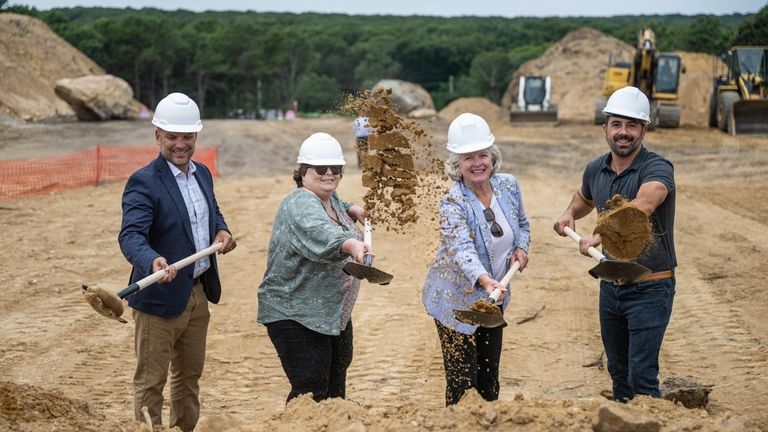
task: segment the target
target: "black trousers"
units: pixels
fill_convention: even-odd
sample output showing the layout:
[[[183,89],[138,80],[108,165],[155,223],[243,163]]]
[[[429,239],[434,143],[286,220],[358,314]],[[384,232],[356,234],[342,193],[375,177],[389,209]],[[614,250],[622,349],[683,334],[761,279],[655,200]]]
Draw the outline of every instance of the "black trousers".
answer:
[[[439,321],[435,320],[442,350],[446,380],[446,406],[456,404],[469,388],[475,388],[484,399],[490,401],[498,399],[499,389],[499,364],[501,352],[503,331],[501,327],[493,328],[478,327],[474,335],[467,335],[443,326]]]
[[[314,401],[318,401],[330,398],[345,398],[346,374],[353,356],[353,329],[351,320],[339,336],[330,336],[316,332],[292,320],[283,320],[266,324],[268,334],[279,356],[282,366],[291,385],[291,389],[286,402],[302,394],[312,393]]]

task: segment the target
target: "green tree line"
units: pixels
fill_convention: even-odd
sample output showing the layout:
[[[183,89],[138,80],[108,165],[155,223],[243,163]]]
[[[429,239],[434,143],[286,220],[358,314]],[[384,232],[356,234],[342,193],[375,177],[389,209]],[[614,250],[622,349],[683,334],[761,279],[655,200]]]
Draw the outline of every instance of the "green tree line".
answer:
[[[457,96],[483,96],[499,103],[513,72],[524,62],[539,55],[569,32],[587,25],[634,45],[637,31],[646,25],[654,28],[661,51],[682,50],[720,54],[741,38],[768,43],[768,5],[755,14],[709,15],[690,16],[676,15],[540,18],[389,16],[354,16],[341,14],[289,13],[163,11],[158,9],[66,8],[39,11],[34,8],[8,5],[7,0],[0,0],[0,10],[33,15],[45,21],[53,30],[109,72],[130,82],[136,97],[151,108],[170,91],[183,91],[197,100],[206,117],[253,116],[261,108],[289,109],[296,100],[301,112],[321,112],[338,106],[344,94],[360,91],[387,77],[418,83],[430,92],[438,109]]]

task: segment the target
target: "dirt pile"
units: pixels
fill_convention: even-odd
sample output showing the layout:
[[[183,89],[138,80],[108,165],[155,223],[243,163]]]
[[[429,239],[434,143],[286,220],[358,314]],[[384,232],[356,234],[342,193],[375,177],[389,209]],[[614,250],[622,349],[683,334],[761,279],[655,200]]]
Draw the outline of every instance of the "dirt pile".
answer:
[[[441,175],[442,163],[434,154],[429,137],[415,121],[404,118],[395,111],[391,99],[392,90],[380,88],[374,91],[365,91],[362,95],[349,97],[344,109],[367,117],[371,128],[366,154],[362,155],[363,186],[369,188],[364,197],[365,207],[370,213],[374,221],[389,230],[401,233],[406,226],[416,223],[424,213],[435,214],[434,208],[429,212],[427,207],[419,206],[421,202],[431,202],[435,200],[426,198],[442,195],[445,191],[443,184],[445,178]]]
[[[612,411],[616,417],[611,423],[627,426],[624,430],[630,430],[633,420],[641,418],[670,430],[689,430],[708,431],[731,430],[758,430],[756,426],[745,424],[740,420],[729,417],[710,417],[706,411],[697,409],[690,410],[665,400],[639,397],[625,405],[604,400],[590,399],[566,401],[556,401],[537,398],[528,399],[519,394],[512,400],[486,402],[477,392],[469,391],[458,404],[447,408],[427,409],[417,404],[385,409],[341,399],[331,399],[316,403],[307,395],[300,396],[289,403],[283,412],[260,424],[245,425],[225,430],[229,432],[249,432],[272,431],[298,432],[328,430],[373,432],[378,431],[410,430],[417,431],[486,431],[521,430],[534,432],[556,430],[591,430],[601,417],[600,412]]]
[[[609,209],[599,214],[594,232],[601,235],[602,245],[609,254],[620,259],[633,259],[640,255],[653,241],[652,227],[646,214],[630,202],[625,200],[619,195],[615,195],[608,203]]]
[[[486,98],[476,97],[470,98],[458,98],[452,101],[439,112],[438,116],[447,122],[451,122],[459,115],[463,113],[472,113],[483,117],[492,127],[497,123],[507,122],[507,117],[501,107],[495,104]]]
[[[611,64],[620,60],[632,61],[635,47],[591,28],[582,28],[569,33],[549,49],[540,57],[524,63],[513,75],[502,101],[502,106],[506,112],[517,97],[519,77],[523,75],[548,75],[552,77],[552,102],[558,105],[558,118],[565,120],[592,121],[594,117],[594,103],[601,93],[606,69]],[[713,56],[697,53],[680,52],[686,71],[680,78],[681,125],[707,126],[708,105],[712,82]]]
[[[682,108],[681,117],[681,124],[685,125],[708,126],[709,106],[712,87],[712,81],[716,67],[721,62],[718,57],[709,54],[699,53],[679,52],[685,72],[680,77],[679,102]]]
[[[38,387],[4,381],[0,381],[0,429],[11,431],[46,432],[54,431],[65,432],[97,431],[108,430],[121,430],[127,432],[145,432],[149,430],[145,425],[126,418],[122,419],[108,419],[85,402],[69,398],[57,391],[47,391]]]
[[[38,19],[28,16],[10,13],[0,13],[0,92],[0,116],[26,121],[34,121],[57,118],[75,118],[74,111],[66,102],[56,95],[54,89],[57,81],[64,78],[74,78],[86,75],[106,74],[102,68],[55,33],[44,23]]]

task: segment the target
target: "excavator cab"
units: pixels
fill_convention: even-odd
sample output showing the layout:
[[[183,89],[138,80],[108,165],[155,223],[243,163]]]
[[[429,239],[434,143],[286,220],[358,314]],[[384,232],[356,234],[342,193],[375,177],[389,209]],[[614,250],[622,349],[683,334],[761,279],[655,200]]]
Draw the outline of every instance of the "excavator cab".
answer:
[[[653,103],[653,120],[656,126],[661,127],[678,128],[680,121],[681,109],[678,103],[678,97],[679,81],[680,75],[683,71],[681,59],[679,55],[671,53],[659,53],[656,59],[656,63],[653,68],[654,74],[652,82],[652,88],[650,99]]]
[[[710,104],[710,126],[717,127],[731,134],[768,134],[768,47],[733,47],[726,58],[728,69],[727,75],[718,76],[713,81],[713,88]]]
[[[660,54],[657,63],[656,72],[654,80],[655,87],[654,92],[657,96],[665,94],[672,94],[677,95],[679,83],[679,78],[681,70],[681,58],[677,55],[671,54]]]

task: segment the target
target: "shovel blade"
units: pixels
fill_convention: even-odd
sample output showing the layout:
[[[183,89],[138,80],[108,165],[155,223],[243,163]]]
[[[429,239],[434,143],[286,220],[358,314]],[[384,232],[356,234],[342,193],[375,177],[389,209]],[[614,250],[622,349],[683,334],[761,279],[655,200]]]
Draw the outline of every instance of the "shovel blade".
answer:
[[[609,282],[614,282],[623,280],[625,284],[630,284],[640,282],[652,272],[649,269],[637,263],[631,262],[606,260],[601,262],[589,271],[589,274],[595,278],[599,278]]]
[[[503,317],[503,315],[473,311],[454,310],[453,312],[454,318],[465,324],[476,325],[487,328],[506,327],[507,324]]]
[[[359,279],[365,279],[374,284],[385,285],[389,284],[393,278],[393,275],[387,273],[375,268],[375,267],[364,265],[353,262],[349,262],[344,265],[343,270],[346,274],[350,275]]]

